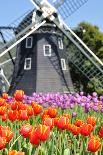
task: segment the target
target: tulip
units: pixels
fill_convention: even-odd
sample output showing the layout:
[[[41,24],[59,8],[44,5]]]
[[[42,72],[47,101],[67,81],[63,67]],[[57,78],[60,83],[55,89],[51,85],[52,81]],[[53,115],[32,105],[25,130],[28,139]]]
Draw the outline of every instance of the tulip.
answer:
[[[14,121],[18,119],[18,111],[16,111],[10,110],[8,113],[8,119],[12,121]]]
[[[41,124],[37,126],[36,131],[37,138],[42,141],[46,141],[48,138],[50,134],[50,128],[51,127],[44,125]]]
[[[57,126],[58,128],[63,129],[67,129],[67,126],[69,122],[69,119],[66,117],[62,116],[58,119]]]
[[[50,127],[50,129],[52,129],[54,125],[54,120],[51,118],[46,118],[43,120],[43,124]]]
[[[0,150],[4,149],[6,145],[6,138],[4,137],[0,137]]]
[[[33,145],[39,145],[40,140],[39,139],[37,136],[37,134],[36,129],[33,129],[30,134],[29,139],[30,139],[30,143]]]
[[[19,114],[18,119],[21,120],[28,120],[28,117],[27,110],[19,110]]]
[[[33,102],[32,105],[33,110],[35,115],[36,115],[40,114],[43,108],[41,108],[43,107],[38,104]]]
[[[13,132],[6,128],[2,128],[1,132],[0,130],[0,135],[1,137],[5,137],[6,138],[6,142],[9,142],[13,137]]]
[[[91,139],[88,141],[88,149],[87,147],[88,151],[93,152],[95,152],[99,150],[101,146],[100,138],[97,136],[93,136],[89,138]]]
[[[88,117],[86,121],[88,125],[89,124],[90,124],[94,127],[96,124],[96,122],[97,118],[95,117]]]
[[[0,97],[0,106],[3,106],[5,103],[5,99],[4,99]]]
[[[20,134],[25,138],[29,137],[31,132],[33,128],[33,126],[29,124],[26,124],[22,126],[19,130]]]
[[[74,125],[71,126],[71,131],[73,135],[78,135],[79,134],[81,130],[80,127],[78,127]]]
[[[103,137],[103,125],[102,125],[99,131],[99,136],[102,137]]]
[[[2,117],[2,121],[6,121],[7,119],[7,114],[4,114]]]
[[[7,108],[5,106],[1,106],[0,109],[0,115],[4,115],[6,112]]]
[[[78,127],[81,127],[79,126],[83,125],[84,122],[82,120],[78,119],[77,118],[74,124]]]
[[[5,91],[2,95],[3,100],[4,99],[8,99],[8,95]]]
[[[11,150],[13,151],[9,151],[8,154],[9,155],[25,155],[25,153],[20,151],[17,152],[16,150]]]
[[[52,118],[56,117],[57,115],[57,109],[50,107],[48,109],[48,115]]]
[[[48,113],[48,110],[44,110],[42,114],[41,113],[41,118],[44,119],[45,117],[45,115],[50,117]]]
[[[91,131],[92,132],[94,128],[91,124],[87,124],[85,123],[80,127],[81,129],[81,133],[83,136],[87,136],[90,135]]]
[[[18,101],[22,101],[23,100],[24,92],[23,90],[16,90],[14,94],[14,98]]]

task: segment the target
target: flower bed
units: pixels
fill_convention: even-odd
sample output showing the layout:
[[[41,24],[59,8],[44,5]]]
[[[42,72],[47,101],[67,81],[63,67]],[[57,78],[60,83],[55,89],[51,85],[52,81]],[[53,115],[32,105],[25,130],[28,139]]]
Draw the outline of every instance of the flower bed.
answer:
[[[33,93],[32,96],[26,96],[22,90],[18,90],[14,93],[14,97],[10,97],[7,93],[3,93],[0,99],[0,153],[3,155],[83,155],[81,154],[87,155],[95,153],[100,154],[98,155],[103,155],[102,137],[103,137],[103,96],[98,97],[95,92],[91,95],[85,96],[82,92],[78,94],[72,94],[50,93]]]

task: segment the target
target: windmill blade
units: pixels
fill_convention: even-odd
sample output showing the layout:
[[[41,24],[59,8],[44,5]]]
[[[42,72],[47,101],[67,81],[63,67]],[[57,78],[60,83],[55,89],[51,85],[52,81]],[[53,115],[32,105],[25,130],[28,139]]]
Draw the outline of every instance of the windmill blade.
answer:
[[[59,14],[60,12],[60,14],[64,20],[66,19],[75,12],[87,2],[89,0],[49,0],[47,1],[51,3],[49,4],[52,4],[57,10]],[[46,1],[44,0],[30,0],[34,3],[34,7],[36,5],[39,9],[41,2]]]
[[[52,3],[54,6],[55,7],[56,7],[58,11],[64,20],[66,19],[75,12],[89,0],[54,0],[54,4],[52,0],[49,1],[52,1]]]
[[[62,27],[61,28],[60,23],[57,23],[59,22],[55,20],[53,21],[55,24],[63,33],[69,40],[71,42],[72,46],[69,51],[66,52],[69,62],[70,62],[77,68],[90,80],[95,77],[96,78],[100,81],[101,84],[100,87],[103,88],[103,62],[92,52],[78,36],[72,31],[68,25],[62,21],[64,27]],[[85,64],[85,62],[89,62],[90,66],[88,70],[88,68]]]
[[[39,20],[38,23],[34,24],[35,23],[30,24],[27,28],[26,26],[25,29],[16,36],[17,37],[15,38],[9,42],[10,46],[8,44],[3,47],[3,48],[8,45],[8,49],[4,50],[0,55],[0,58],[6,54],[6,53],[12,49],[27,37],[35,31],[40,27],[45,24],[46,21],[45,20],[41,22],[41,24]],[[16,38],[19,38],[21,38],[16,41],[15,40]],[[34,29],[31,29],[32,28]]]

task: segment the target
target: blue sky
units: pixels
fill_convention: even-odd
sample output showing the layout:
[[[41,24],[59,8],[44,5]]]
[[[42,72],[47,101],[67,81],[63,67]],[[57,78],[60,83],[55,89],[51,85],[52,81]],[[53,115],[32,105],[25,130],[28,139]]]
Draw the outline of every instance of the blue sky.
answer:
[[[78,23],[80,23],[82,21],[86,21],[94,25],[97,25],[103,33],[103,4],[103,0],[87,0],[89,1],[76,12],[68,18],[68,24],[72,27],[76,27]],[[23,14],[30,9],[33,9],[33,6],[30,0],[0,0],[0,26],[7,25],[8,25],[17,18],[21,16]]]

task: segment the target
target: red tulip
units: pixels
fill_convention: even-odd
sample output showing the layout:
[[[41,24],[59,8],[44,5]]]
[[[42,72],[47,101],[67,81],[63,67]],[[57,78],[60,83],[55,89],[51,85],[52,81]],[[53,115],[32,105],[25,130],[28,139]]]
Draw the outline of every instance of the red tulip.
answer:
[[[101,146],[100,138],[97,136],[94,136],[90,137],[90,139],[88,143],[88,149],[87,147],[88,151],[93,152],[95,152],[99,150]]]
[[[19,130],[20,134],[25,138],[29,137],[30,135],[31,130],[32,132],[33,126],[29,124],[26,124],[22,126]]]
[[[103,137],[103,125],[102,125],[99,131],[99,136],[102,137]]]
[[[66,117],[62,116],[58,119],[57,126],[58,128],[63,129],[67,129],[68,123],[69,123],[69,119]]]
[[[0,150],[4,149],[6,145],[6,138],[4,137],[0,137]]]
[[[11,105],[11,109],[13,110],[17,110],[17,102],[13,102]]]
[[[2,121],[6,121],[8,117],[7,116],[9,115],[5,114],[2,116]]]
[[[19,115],[18,119],[21,120],[28,120],[28,117],[27,110],[19,110]]]
[[[57,115],[57,109],[50,107],[48,109],[48,114],[51,118],[55,118]]]
[[[17,102],[18,108],[18,110],[26,110],[26,104],[24,104],[21,102]]]
[[[8,113],[8,119],[12,121],[14,121],[18,119],[18,111],[16,111],[10,110]]]
[[[74,124],[78,127],[79,127],[85,123],[81,120],[80,119],[76,119],[75,123]]]
[[[92,132],[94,128],[91,124],[87,124],[85,123],[80,127],[81,129],[81,133],[83,136],[87,136],[90,135],[91,131]]]
[[[96,124],[97,118],[95,117],[88,117],[86,121],[88,125],[89,124],[90,124],[94,127]]]
[[[30,143],[33,145],[39,145],[39,141],[40,141],[38,137],[37,138],[37,134],[36,129],[33,129],[30,134],[29,139],[30,139]]]
[[[22,101],[24,96],[24,91],[22,90],[16,90],[14,94],[14,98],[18,101]]]
[[[41,125],[38,125],[35,131],[38,139],[40,139],[42,141],[46,141],[48,139],[50,132],[50,127],[45,125],[39,124]]]
[[[52,129],[54,125],[54,122],[52,118],[46,118],[43,120],[43,124],[50,127],[50,129]]]

